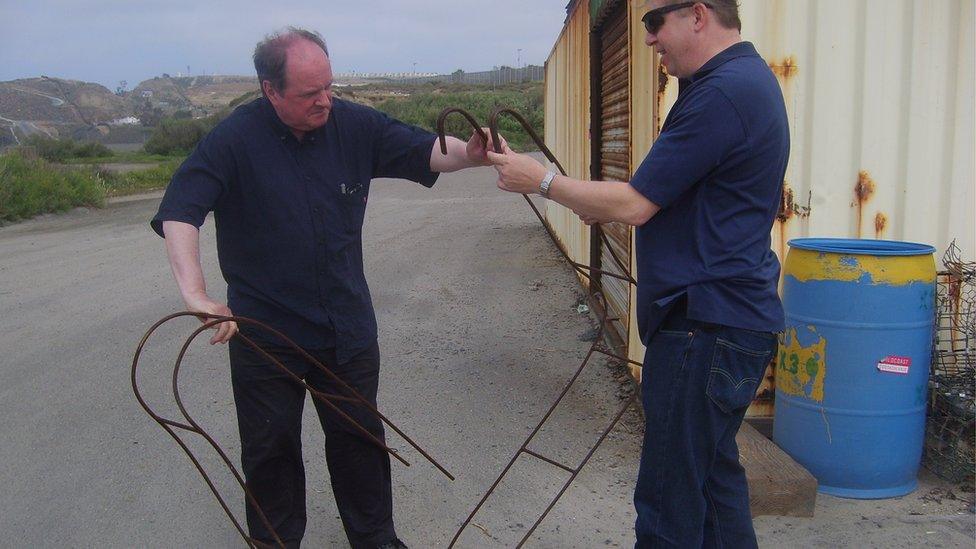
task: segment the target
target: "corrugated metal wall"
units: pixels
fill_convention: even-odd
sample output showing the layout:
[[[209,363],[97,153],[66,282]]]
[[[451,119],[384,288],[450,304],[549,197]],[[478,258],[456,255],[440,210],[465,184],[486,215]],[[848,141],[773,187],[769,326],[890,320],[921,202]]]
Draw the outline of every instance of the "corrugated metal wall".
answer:
[[[742,2],[743,37],[754,42],[781,82],[791,122],[792,151],[786,179],[783,214],[774,235],[774,249],[782,254],[787,239],[802,236],[830,236],[897,239],[930,243],[943,252],[953,237],[971,260],[976,250],[974,215],[974,31],[974,0],[870,0],[850,1],[748,0]]]
[[[624,1],[613,4],[597,31],[599,38],[600,59],[599,106],[600,122],[598,130],[600,134],[599,168],[601,181],[629,181],[631,176],[631,145],[630,132],[631,124],[630,101],[629,10]],[[607,223],[600,226],[607,239],[600,239],[600,269],[610,273],[623,274],[621,263],[629,270],[632,245],[632,226],[620,223]],[[613,322],[609,328],[616,331],[624,343],[628,343],[631,305],[631,286],[628,281],[608,276],[600,276],[600,287],[607,304],[607,315],[612,318],[619,318],[621,322]]]
[[[557,41],[546,63],[545,141],[548,148],[552,151],[571,177],[588,180],[590,167],[589,112],[590,93],[589,88],[589,36],[590,18],[585,2],[577,3],[582,9],[573,8]],[[551,201],[546,201],[545,214],[568,254],[577,262],[590,264],[590,229],[581,223],[572,211]]]
[[[787,239],[804,236],[864,237],[918,241],[935,245],[940,255],[954,238],[968,260],[976,259],[976,182],[976,148],[974,104],[976,81],[974,0],[740,0],[744,39],[753,42],[776,74],[782,86],[790,119],[792,147],[781,214],[772,231],[773,248],[782,257]],[[636,167],[647,152],[677,94],[677,80],[661,74],[654,51],[646,46],[640,19],[646,11],[644,0],[630,0],[631,126],[631,167]],[[569,40],[579,40],[578,51],[586,53],[587,34],[563,32],[554,53]],[[547,90],[587,85],[562,81],[549,69]],[[630,356],[639,361],[643,354],[632,321]],[[572,139],[587,135],[588,113],[571,113],[582,132]],[[583,225],[570,218],[562,221],[571,239]],[[588,148],[578,147],[579,157],[559,156],[561,162],[586,161]],[[551,118],[548,107],[546,125],[567,123]],[[579,71],[580,80],[588,79],[586,71]]]

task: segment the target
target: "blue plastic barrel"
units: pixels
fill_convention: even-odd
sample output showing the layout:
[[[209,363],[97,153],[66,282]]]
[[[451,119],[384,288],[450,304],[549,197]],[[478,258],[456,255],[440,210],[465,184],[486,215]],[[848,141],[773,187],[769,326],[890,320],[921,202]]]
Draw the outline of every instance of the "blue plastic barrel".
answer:
[[[933,334],[937,279],[932,246],[894,241],[841,239],[796,239],[789,242],[790,249],[785,262],[783,294],[786,323],[777,360],[774,441],[817,478],[820,492],[843,497],[866,499],[893,497],[906,494],[917,488],[917,475],[923,447],[927,386]]]

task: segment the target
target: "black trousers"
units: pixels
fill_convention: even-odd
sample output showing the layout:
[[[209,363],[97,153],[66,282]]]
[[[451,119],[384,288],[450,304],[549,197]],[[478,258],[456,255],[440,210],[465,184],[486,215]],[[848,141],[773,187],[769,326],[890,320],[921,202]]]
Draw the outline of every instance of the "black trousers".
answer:
[[[242,464],[247,486],[280,538],[290,546],[298,547],[304,533],[306,524],[305,476],[301,444],[301,420],[306,391],[303,387],[236,337],[229,342],[232,382],[242,445]],[[369,440],[326,405],[313,398],[325,436],[326,459],[335,499],[347,538],[354,549],[371,548],[396,538],[392,514],[392,494],[389,455]],[[307,351],[375,406],[380,362],[378,347],[375,343],[348,362],[337,364],[334,350]],[[290,349],[261,346],[315,389],[328,394],[347,395],[318,368]],[[344,401],[332,402],[379,439],[384,440],[383,423],[364,406]],[[273,542],[274,538],[254,508],[248,504],[246,514],[250,536],[257,540]]]

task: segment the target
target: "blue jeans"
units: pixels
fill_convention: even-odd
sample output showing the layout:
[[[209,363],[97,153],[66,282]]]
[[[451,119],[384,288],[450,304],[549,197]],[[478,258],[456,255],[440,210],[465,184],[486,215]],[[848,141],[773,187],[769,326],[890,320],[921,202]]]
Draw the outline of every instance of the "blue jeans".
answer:
[[[645,355],[642,378],[642,395],[646,429],[635,495],[637,548],[676,547],[755,548],[757,543],[750,513],[748,488],[743,468],[740,464],[735,437],[748,407],[777,348],[777,335],[688,320],[684,315],[684,307],[676,307],[650,340]]]

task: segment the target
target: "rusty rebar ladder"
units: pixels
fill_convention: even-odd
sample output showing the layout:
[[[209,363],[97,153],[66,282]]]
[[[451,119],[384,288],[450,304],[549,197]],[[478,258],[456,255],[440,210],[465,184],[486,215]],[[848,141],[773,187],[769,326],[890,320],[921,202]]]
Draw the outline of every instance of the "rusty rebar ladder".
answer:
[[[598,313],[599,325],[597,335],[583,361],[548,410],[456,532],[448,547],[453,548],[464,531],[522,454],[528,455],[571,474],[549,504],[518,543],[517,547],[522,547],[550,512],[628,409],[637,402],[637,394],[632,395],[618,411],[611,422],[602,432],[599,438],[589,449],[578,465],[571,467],[533,450],[528,447],[532,441],[572,387],[595,353],[599,353],[620,361],[640,366],[641,364],[603,348],[601,344],[604,332],[610,322],[622,322],[617,318],[606,317],[607,305],[601,294],[597,293],[592,297],[601,302]],[[628,269],[614,251],[603,231],[598,232],[622,274],[606,271],[574,261],[560,245],[550,225],[529,197],[523,193],[524,198],[540,221],[559,252],[579,275],[591,280],[593,274],[612,277],[636,284]],[[508,115],[516,119],[543,153],[559,170],[566,177],[566,171],[527,121],[517,112],[509,108],[502,107],[494,109],[489,118],[489,129],[492,144],[497,154],[503,152],[498,131],[498,120],[501,115]],[[454,112],[462,115],[487,145],[489,139],[471,114],[459,108],[448,108],[441,112],[437,121],[437,130],[442,153],[446,154],[446,136],[444,126],[446,117]]]

